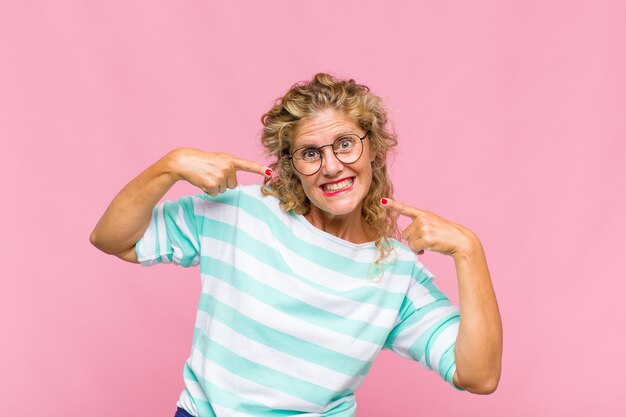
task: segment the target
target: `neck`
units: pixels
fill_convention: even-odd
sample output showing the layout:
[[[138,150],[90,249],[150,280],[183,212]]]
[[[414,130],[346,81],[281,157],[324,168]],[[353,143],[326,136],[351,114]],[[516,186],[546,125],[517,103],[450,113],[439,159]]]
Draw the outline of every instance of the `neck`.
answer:
[[[376,236],[374,234],[362,219],[360,208],[351,213],[344,215],[334,215],[326,213],[312,206],[308,214],[304,216],[312,225],[321,230],[347,241],[357,244],[370,242],[376,240]]]

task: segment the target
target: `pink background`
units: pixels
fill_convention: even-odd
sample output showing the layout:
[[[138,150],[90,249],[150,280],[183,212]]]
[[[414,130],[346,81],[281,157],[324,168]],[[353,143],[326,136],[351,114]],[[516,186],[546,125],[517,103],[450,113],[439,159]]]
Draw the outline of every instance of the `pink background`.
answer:
[[[259,143],[260,117],[290,85],[321,70],[356,79],[384,98],[401,143],[392,169],[399,199],[463,224],[478,234],[485,248],[504,323],[504,366],[498,391],[488,397],[457,392],[419,364],[383,351],[358,394],[358,416],[559,416],[626,415],[621,389],[626,369],[623,353],[626,324],[624,263],[626,223],[626,121],[626,4],[622,1],[331,1],[300,2],[102,1],[22,1],[4,2],[0,8],[0,118],[2,198],[2,267],[0,368],[1,372],[0,416],[173,416],[182,381],[182,365],[189,353],[199,288],[198,270],[163,266],[144,268],[104,255],[89,244],[89,234],[113,197],[127,182],[174,147],[189,146],[265,161]],[[423,261],[453,301],[459,302],[452,258],[426,252]],[[177,184],[167,195],[168,200],[197,191],[188,184]],[[239,177],[243,184],[260,180],[250,173]]]

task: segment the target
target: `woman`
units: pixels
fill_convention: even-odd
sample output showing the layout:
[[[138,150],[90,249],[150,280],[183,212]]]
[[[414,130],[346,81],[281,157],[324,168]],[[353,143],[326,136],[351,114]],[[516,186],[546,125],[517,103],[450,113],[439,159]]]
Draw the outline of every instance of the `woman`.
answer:
[[[354,395],[381,348],[387,348],[436,372],[456,389],[484,395],[494,391],[500,378],[502,335],[499,313],[482,246],[473,232],[433,213],[391,200],[393,189],[387,174],[386,153],[397,141],[386,129],[386,115],[380,99],[352,80],[343,81],[318,73],[311,82],[296,84],[263,116],[262,140],[269,156],[275,159],[269,167],[228,154],[204,152],[186,147],[173,150],[129,183],[112,201],[91,235],[91,242],[102,251],[145,266],[160,262],[200,267],[202,287],[191,354],[184,368],[185,387],[178,402],[177,416],[311,415],[355,416],[356,406]],[[436,288],[431,275],[416,257],[426,249],[454,257],[460,290],[460,311]],[[156,205],[169,188],[182,179],[205,192]],[[238,169],[265,176],[263,185],[236,186]],[[398,215],[410,216],[413,221],[401,235],[407,245],[401,243],[396,221]]]

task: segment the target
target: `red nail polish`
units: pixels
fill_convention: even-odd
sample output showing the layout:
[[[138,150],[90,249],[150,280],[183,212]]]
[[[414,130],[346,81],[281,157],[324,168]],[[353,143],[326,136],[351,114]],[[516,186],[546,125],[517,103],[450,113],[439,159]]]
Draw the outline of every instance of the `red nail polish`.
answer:
[[[386,205],[388,204],[388,200],[385,198],[381,198],[380,202],[381,202],[382,205]]]
[[[265,173],[268,177],[272,175],[273,171],[270,169],[266,169]]]

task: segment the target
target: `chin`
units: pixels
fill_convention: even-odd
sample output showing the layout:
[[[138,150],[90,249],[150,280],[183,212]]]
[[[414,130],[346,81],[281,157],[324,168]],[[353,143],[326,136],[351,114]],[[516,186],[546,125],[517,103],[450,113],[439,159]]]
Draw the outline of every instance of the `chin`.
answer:
[[[342,209],[344,208],[326,207],[320,207],[318,206],[317,208],[327,214],[336,216],[340,216],[349,215],[353,213],[357,210],[357,207]]]
[[[311,203],[319,210],[326,214],[337,216],[341,216],[350,215],[357,211],[358,211],[360,216],[360,210],[364,197],[356,201],[351,200],[345,201],[337,201],[329,202],[323,198],[318,202],[310,199]]]
[[[363,184],[355,184],[358,185],[345,194],[341,194],[333,196],[326,196],[323,191],[319,189],[305,189],[305,193],[309,199],[314,210],[318,210],[325,215],[338,216],[344,216],[353,215],[356,211],[360,217],[362,204],[365,198],[367,193],[362,187]]]

